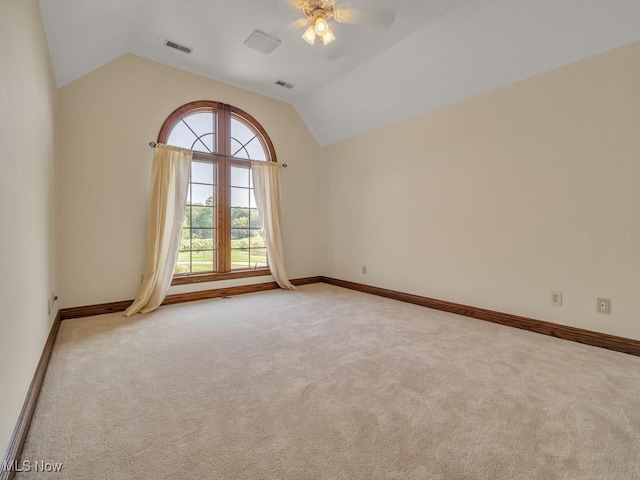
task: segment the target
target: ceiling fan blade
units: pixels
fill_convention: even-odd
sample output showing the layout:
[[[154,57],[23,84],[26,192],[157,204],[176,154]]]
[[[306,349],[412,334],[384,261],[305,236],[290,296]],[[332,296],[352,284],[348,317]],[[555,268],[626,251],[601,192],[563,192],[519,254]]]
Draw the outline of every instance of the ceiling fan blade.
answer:
[[[292,7],[298,10],[302,10],[305,5],[307,4],[307,0],[288,0],[287,3]]]
[[[293,22],[293,26],[298,29],[301,29],[307,27],[310,23],[310,19],[306,18],[299,18]]]
[[[291,18],[287,20],[287,22],[279,25],[270,32],[277,36],[287,35],[288,33],[306,28],[310,23],[310,19],[304,16],[300,11],[299,5],[303,3],[306,0],[278,0],[278,3],[287,9],[282,12],[287,12],[283,16]],[[264,2],[264,0],[258,0],[256,1]]]
[[[301,18],[293,20],[274,29],[270,33],[278,37],[282,37],[293,33],[294,32],[300,32],[299,35],[309,24],[308,19]]]
[[[396,17],[396,13],[394,10],[386,9],[361,9],[342,7],[336,10],[335,20],[340,23],[359,24],[365,24],[374,26],[389,27],[394,23]]]

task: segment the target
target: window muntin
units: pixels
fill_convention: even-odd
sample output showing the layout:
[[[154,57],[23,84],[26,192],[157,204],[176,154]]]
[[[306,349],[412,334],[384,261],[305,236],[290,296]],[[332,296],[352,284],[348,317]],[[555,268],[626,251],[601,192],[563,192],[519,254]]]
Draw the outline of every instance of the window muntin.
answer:
[[[260,139],[259,132],[254,131],[248,124],[236,115],[232,115],[231,122],[231,156],[238,158],[254,160],[266,160],[266,150]]]
[[[213,153],[217,151],[217,141],[216,116],[214,111],[203,111],[190,114],[183,117],[174,125],[168,138],[166,144],[204,153]]]
[[[184,105],[171,114],[162,126],[159,136],[159,142],[194,150],[187,204],[178,258],[174,274],[175,279],[195,275],[205,281],[223,273],[227,279],[231,275],[244,275],[252,271],[269,274],[265,243],[260,227],[260,222],[255,201],[249,160],[276,161],[273,146],[265,131],[250,115],[237,108],[215,102],[203,101]]]

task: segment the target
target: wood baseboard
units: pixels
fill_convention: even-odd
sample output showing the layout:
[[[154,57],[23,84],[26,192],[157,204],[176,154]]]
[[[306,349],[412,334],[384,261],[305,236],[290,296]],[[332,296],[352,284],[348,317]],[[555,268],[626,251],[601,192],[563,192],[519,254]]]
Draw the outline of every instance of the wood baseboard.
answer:
[[[538,333],[580,343],[638,356],[640,356],[640,341],[549,322],[485,309],[406,293],[322,276],[322,282],[358,291],[448,312]]]
[[[194,301],[230,296],[240,295],[244,294],[276,289],[280,288],[276,282],[268,282],[256,284],[230,287],[179,294],[168,295],[163,302],[162,305],[170,305]]]
[[[31,422],[35,409],[37,401],[53,347],[59,328],[61,320],[61,315],[59,311],[54,320],[34,375],[27,393],[27,395],[6,452],[0,464],[0,480],[10,480],[14,478],[16,470],[12,469],[7,470],[3,467],[7,465],[11,466],[16,465],[20,458]]]
[[[162,305],[170,305],[188,302],[258,292],[280,288],[276,282],[267,282],[248,285],[229,287],[179,294],[168,295],[165,299]],[[61,309],[60,314],[62,320],[119,312],[125,311],[134,300],[129,300]],[[290,282],[297,286],[321,282],[321,276],[293,279]]]
[[[291,280],[291,281],[295,286],[299,286],[322,282],[322,277],[320,276],[316,276],[312,277],[300,278]]]
[[[169,305],[193,301],[245,294],[276,289],[280,288],[276,282],[268,282],[242,286],[229,287],[210,290],[171,295],[167,296],[162,305]],[[298,286],[313,283],[319,283],[321,277],[311,277],[295,279],[290,280],[292,284]]]
[[[81,318],[91,316],[124,311],[134,300],[122,301],[105,303],[78,307],[64,308],[60,310],[61,320],[65,320],[75,318]]]

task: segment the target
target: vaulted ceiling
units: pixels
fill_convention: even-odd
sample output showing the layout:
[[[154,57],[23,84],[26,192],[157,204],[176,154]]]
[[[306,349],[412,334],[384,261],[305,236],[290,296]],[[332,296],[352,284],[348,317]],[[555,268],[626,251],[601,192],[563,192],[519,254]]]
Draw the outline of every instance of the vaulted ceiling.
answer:
[[[327,145],[401,120],[640,39],[640,0],[337,0],[337,5],[351,8],[353,23],[332,24],[338,40],[329,45],[309,45],[301,39],[300,12],[285,0],[39,0],[56,79],[60,87],[128,52],[292,103],[322,146]],[[243,44],[255,28],[282,41],[271,54],[260,53]],[[166,39],[194,48],[190,55],[164,46]],[[275,85],[277,79],[295,84],[291,90]]]

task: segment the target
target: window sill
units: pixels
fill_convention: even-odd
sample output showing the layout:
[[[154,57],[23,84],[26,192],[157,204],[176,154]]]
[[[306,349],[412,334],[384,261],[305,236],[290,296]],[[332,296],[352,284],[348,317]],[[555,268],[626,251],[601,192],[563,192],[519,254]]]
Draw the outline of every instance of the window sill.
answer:
[[[196,274],[186,275],[174,276],[170,286],[209,282],[234,279],[271,275],[271,272],[269,268],[259,268],[261,269],[240,270],[231,272],[219,273]]]

